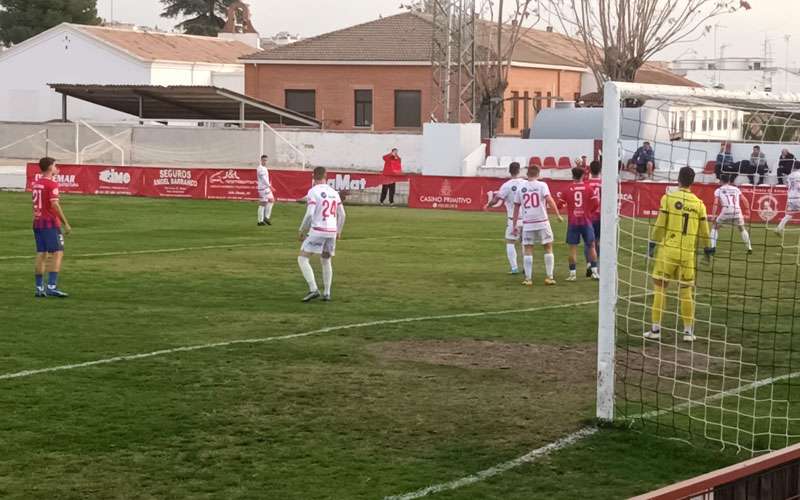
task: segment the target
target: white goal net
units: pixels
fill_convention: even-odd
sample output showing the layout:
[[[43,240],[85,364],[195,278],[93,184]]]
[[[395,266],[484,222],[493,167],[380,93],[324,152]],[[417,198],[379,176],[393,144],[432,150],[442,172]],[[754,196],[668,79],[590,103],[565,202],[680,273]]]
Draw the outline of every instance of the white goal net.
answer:
[[[800,440],[800,232],[795,224],[800,221],[800,96],[776,96],[760,93],[740,93],[691,88],[608,83],[605,89],[601,253],[601,295],[598,355],[598,418],[623,420],[672,437],[691,439],[699,437],[752,453],[778,449]]]

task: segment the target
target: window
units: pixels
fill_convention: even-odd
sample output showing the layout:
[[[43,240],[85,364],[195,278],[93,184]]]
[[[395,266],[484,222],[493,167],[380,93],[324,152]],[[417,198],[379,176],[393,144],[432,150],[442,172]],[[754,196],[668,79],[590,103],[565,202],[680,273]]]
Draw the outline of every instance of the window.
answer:
[[[313,118],[316,116],[315,105],[315,90],[285,90],[285,107],[289,109]]]
[[[395,127],[402,127],[417,128],[421,127],[421,92],[417,90],[413,91],[403,90],[395,90]]]
[[[695,132],[697,131],[697,113],[696,111],[692,111],[690,115],[691,116],[690,125],[690,131]]]
[[[722,115],[722,111],[719,111],[715,112],[717,124],[716,129],[718,130],[722,130],[722,120],[723,122]]]
[[[542,92],[536,92],[534,93],[535,97],[534,104],[533,103],[534,108],[537,113],[541,110],[542,104],[542,99],[541,101],[542,96]]]
[[[758,71],[762,69],[762,67],[761,62],[754,62],[753,65],[753,70],[754,70]]]
[[[702,115],[702,131],[707,131],[708,129],[708,112],[703,110]]]
[[[678,125],[679,131],[682,135],[685,130],[686,113],[684,112],[680,112],[679,117],[679,123]]]
[[[355,127],[368,127],[372,126],[372,90],[355,90]]]
[[[523,118],[524,122],[523,124],[523,128],[530,128],[530,101],[529,92],[525,91],[523,95],[524,96],[523,105]]]
[[[519,126],[519,91],[511,91],[511,102],[510,125],[510,129],[517,129]]]
[[[725,110],[727,111],[724,111],[723,124],[723,128],[726,130],[730,129],[729,128],[729,111]]]

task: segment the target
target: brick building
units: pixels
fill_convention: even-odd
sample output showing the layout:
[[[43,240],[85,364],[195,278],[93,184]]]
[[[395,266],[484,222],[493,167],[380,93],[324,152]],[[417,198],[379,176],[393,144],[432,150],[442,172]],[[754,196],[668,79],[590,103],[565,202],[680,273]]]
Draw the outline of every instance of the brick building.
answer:
[[[377,131],[418,130],[431,116],[433,83],[431,62],[432,18],[420,13],[403,13],[336,31],[245,57],[245,94],[318,118],[325,128],[343,130],[364,129]],[[503,118],[497,129],[498,134],[517,135],[532,122],[540,106],[551,106],[557,97],[571,101],[584,93],[593,80],[570,39],[555,32],[530,30],[519,42],[512,56]],[[483,24],[477,29],[487,29]]]

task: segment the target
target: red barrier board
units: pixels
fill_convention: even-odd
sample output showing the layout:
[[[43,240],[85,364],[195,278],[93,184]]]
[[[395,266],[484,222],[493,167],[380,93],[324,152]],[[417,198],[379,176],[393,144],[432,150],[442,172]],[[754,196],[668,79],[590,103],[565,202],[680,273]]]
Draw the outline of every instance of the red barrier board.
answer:
[[[177,168],[141,168],[137,168],[141,173],[139,189],[136,195],[152,197],[170,197],[204,199],[206,195],[206,183],[207,171],[203,169]]]
[[[409,206],[413,208],[439,208],[465,210],[482,210],[484,205],[491,199],[492,195],[507,179],[491,178],[461,178],[426,176],[411,179],[409,199]],[[670,190],[678,189],[675,184],[631,181],[622,183],[620,190],[620,210],[622,215],[636,217],[654,217],[658,215],[661,197]],[[752,208],[751,221],[756,222],[776,222],[783,214],[787,194],[785,186],[741,186],[744,197],[748,199]],[[700,184],[692,186],[692,191],[701,198],[710,211],[714,201],[714,193],[718,186],[714,184]],[[544,180],[548,184],[554,197],[561,198],[571,181],[565,180]]]

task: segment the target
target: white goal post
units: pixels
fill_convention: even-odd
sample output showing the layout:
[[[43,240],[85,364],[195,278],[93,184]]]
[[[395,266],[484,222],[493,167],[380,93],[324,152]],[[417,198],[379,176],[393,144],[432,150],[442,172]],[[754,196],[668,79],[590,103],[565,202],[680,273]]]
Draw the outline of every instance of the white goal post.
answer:
[[[618,165],[630,158],[631,144],[649,140],[654,143],[662,178],[655,179],[674,183],[680,166],[692,166],[699,175],[703,175],[703,169],[712,167],[718,150],[737,143],[740,151],[758,144],[767,146],[770,151],[777,151],[786,146],[800,155],[800,147],[797,143],[800,129],[800,94],[778,95],[756,91],[738,92],[712,89],[611,82],[607,82],[604,87],[602,149],[602,205],[600,253],[599,318],[598,322],[596,418],[605,421],[615,420],[615,387],[619,374],[615,374],[617,345],[619,331],[617,306],[620,301],[628,299],[631,288],[620,292],[620,265],[628,265],[619,261],[620,249],[620,179],[624,174],[619,172]],[[709,400],[725,399],[727,393],[738,394],[759,388],[757,381],[748,385],[750,378],[740,374],[737,382],[739,386],[730,385],[730,380],[723,380],[719,390],[706,388],[706,395],[696,400],[691,390],[698,381],[689,381],[689,395],[685,401],[688,406],[705,406]],[[741,445],[739,437],[731,438],[725,433],[733,431],[731,426],[724,422],[719,424],[720,441],[724,444],[730,442],[755,452],[761,450],[756,446]],[[659,102],[656,106],[658,113],[645,116],[644,111],[631,111],[637,106],[624,106],[635,99],[643,110],[642,103]],[[731,362],[727,357],[732,345],[726,338],[722,349],[723,379]],[[774,363],[770,371],[760,367],[759,378],[784,376]],[[640,253],[636,272],[646,277],[649,260]],[[783,127],[784,134],[777,140],[768,138],[769,127]],[[757,117],[762,135],[756,138],[748,136],[754,129],[751,117]],[[635,241],[622,250],[632,254],[639,251],[641,241]],[[759,395],[750,396],[748,392],[748,401],[740,404],[742,408],[759,403]],[[766,255],[775,237],[770,233],[770,240],[765,236],[762,253]],[[647,307],[647,286],[639,290],[645,298],[639,301],[643,312]],[[698,353],[714,361],[714,350],[709,346],[708,352]],[[715,183],[714,172],[706,172],[706,183]],[[720,403],[720,423],[729,410]],[[689,371],[694,369],[694,352],[689,350],[687,356],[691,358]],[[773,219],[758,223],[758,230],[768,227]],[[755,422],[760,416],[759,410],[753,408],[751,417]],[[779,160],[767,157],[767,162],[774,166]],[[710,311],[706,322],[715,327]],[[733,279],[717,271],[717,278]],[[779,192],[784,186],[772,186],[768,188]],[[774,332],[760,326],[765,336]],[[661,359],[655,375],[661,377]],[[781,239],[779,250],[789,248]],[[647,222],[631,222],[640,225],[645,230]],[[675,397],[674,385],[684,382],[673,381],[673,393],[670,397]],[[751,260],[746,262],[751,269],[756,269]],[[743,364],[743,355],[740,351],[738,363]],[[712,334],[708,333],[708,344],[712,344]],[[770,261],[756,262],[766,267]],[[756,354],[754,365],[762,359]],[[677,353],[672,364],[678,365]],[[645,283],[646,278],[639,278],[639,283]],[[787,423],[786,436],[791,436]],[[775,408],[775,397],[770,404]],[[785,376],[795,377],[793,372]],[[654,183],[649,185],[668,186]],[[770,433],[774,432],[770,423]],[[800,248],[797,252],[800,260]]]

